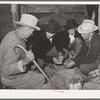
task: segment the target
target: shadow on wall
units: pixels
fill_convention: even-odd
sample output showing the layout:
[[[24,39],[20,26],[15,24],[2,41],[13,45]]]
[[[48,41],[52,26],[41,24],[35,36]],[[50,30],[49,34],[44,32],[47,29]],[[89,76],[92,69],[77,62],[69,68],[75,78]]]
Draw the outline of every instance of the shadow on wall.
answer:
[[[11,12],[10,9],[10,4],[0,4],[0,43],[2,39],[9,31],[11,31],[13,29],[12,18]]]
[[[79,24],[81,24],[81,23],[84,19],[85,17],[86,19],[86,6],[84,5],[28,5],[28,13],[32,14],[38,18],[39,20],[39,22],[37,22],[41,25],[40,26],[44,24],[47,24],[49,20],[53,18],[54,19],[58,20],[59,24],[61,24],[61,26],[64,26],[66,24],[66,20],[69,19],[73,18],[76,19]]]

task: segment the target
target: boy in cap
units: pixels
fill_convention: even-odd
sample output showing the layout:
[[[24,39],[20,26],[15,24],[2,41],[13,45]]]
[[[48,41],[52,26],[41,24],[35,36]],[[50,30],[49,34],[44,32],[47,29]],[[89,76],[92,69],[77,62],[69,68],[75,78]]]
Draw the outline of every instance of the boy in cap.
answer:
[[[99,58],[100,46],[100,36],[97,31],[98,31],[98,27],[95,25],[94,21],[90,20],[84,20],[82,24],[82,25],[79,26],[77,30],[78,30],[78,31],[81,35],[85,41],[86,42],[86,46],[85,44],[83,44],[81,49],[79,53],[74,59],[69,61],[70,62],[64,65],[68,68],[70,68],[75,65],[79,67],[80,71],[85,75],[89,75],[94,76],[92,77],[98,76],[98,71],[97,69],[100,62]]]
[[[25,40],[26,41],[28,40],[26,39],[32,35],[34,30],[38,30],[39,32],[40,28],[37,25],[38,20],[35,16],[28,14],[22,14],[20,21],[18,21],[14,22],[18,25],[19,25],[15,31],[12,31],[7,34],[2,41],[0,47],[0,61],[1,77],[1,81],[3,85],[12,87],[20,89],[34,89],[39,87],[37,86],[43,86],[45,79],[42,74],[30,71],[29,70],[26,74],[26,65],[31,62],[34,58],[34,56],[32,52],[30,50],[26,55],[25,52],[21,49],[19,48],[13,49],[15,45],[19,45],[25,48],[26,48]]]
[[[81,44],[82,44],[83,40],[82,36],[77,32],[77,28],[79,25],[76,21],[75,19],[69,19],[66,21],[66,25],[64,27],[65,28],[65,32],[63,33],[64,34],[66,35],[66,38],[62,39],[64,43],[65,42],[66,46],[71,52],[70,52],[69,57],[71,57],[72,56],[72,58],[75,57],[75,55],[77,55],[79,52],[81,47]],[[67,47],[67,45],[69,46]],[[72,54],[70,55],[70,54]],[[66,42],[65,41],[66,41]]]

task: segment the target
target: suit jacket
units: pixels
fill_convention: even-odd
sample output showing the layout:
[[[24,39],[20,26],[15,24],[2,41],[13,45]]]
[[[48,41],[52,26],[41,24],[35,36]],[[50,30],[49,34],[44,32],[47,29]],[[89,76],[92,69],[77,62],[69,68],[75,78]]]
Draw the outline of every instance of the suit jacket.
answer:
[[[99,33],[95,33],[92,37],[90,41],[89,45],[85,45],[87,44],[85,42],[82,47],[80,52],[79,53],[75,58],[74,60],[76,65],[84,64],[93,63],[96,59],[97,61],[98,54],[99,56],[100,48],[100,35],[97,34]]]

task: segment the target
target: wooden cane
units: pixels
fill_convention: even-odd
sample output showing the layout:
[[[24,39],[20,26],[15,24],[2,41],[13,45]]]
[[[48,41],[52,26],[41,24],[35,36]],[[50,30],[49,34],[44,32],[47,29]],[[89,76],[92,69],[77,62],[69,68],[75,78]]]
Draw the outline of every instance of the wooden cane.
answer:
[[[53,83],[48,77],[45,73],[37,63],[34,59],[32,62],[34,63],[39,70],[49,82],[53,87],[55,89],[57,89],[55,85]],[[15,48],[17,47],[21,48],[26,54],[28,52],[25,48],[19,45],[15,45],[13,48],[15,52]]]

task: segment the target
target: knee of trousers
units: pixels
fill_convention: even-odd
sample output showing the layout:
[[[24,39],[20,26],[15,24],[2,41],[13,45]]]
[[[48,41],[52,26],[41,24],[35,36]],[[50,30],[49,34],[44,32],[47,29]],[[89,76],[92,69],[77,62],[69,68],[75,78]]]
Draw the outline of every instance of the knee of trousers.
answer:
[[[40,83],[41,83],[41,84],[45,82],[45,78],[43,74],[39,73],[35,72],[37,73],[35,73],[31,71],[29,72],[28,72],[30,76],[31,80],[35,80]]]
[[[79,67],[80,71],[84,74],[87,75],[89,72],[84,64],[81,64]]]
[[[41,74],[39,74],[38,78],[39,76],[39,80],[41,80],[44,84],[45,80],[45,77]]]

